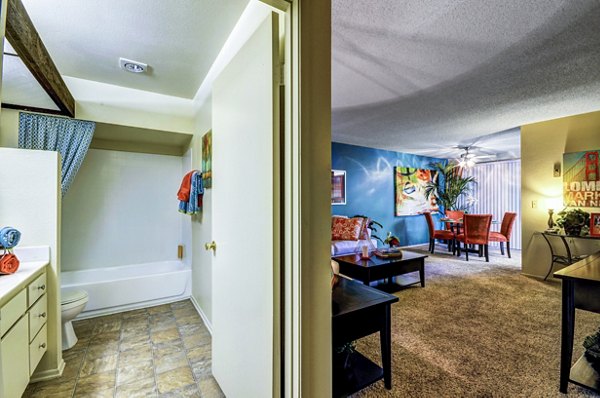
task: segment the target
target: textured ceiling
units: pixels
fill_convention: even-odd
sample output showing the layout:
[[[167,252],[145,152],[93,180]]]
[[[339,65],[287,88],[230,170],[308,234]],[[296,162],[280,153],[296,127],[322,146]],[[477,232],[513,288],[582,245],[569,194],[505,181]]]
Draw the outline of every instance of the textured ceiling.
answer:
[[[25,7],[61,74],[74,77],[185,98],[193,98],[201,83],[240,16],[250,0],[179,0],[175,1],[155,0],[65,0],[57,1],[23,0]],[[151,71],[147,74],[133,74],[121,70],[118,65],[119,56],[148,64]]]
[[[519,153],[518,130],[503,131],[529,123],[600,109],[600,0],[507,0],[503,1],[457,0],[388,0],[353,1],[333,0],[333,58],[332,62],[333,96],[332,132],[334,141],[400,151],[433,155],[458,144],[483,143],[504,158],[510,153]]]

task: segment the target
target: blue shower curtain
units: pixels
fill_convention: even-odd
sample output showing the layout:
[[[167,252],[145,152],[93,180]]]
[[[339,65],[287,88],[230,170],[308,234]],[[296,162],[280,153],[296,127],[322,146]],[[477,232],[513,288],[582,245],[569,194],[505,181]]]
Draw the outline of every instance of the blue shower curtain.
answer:
[[[25,113],[20,113],[19,126],[19,137],[18,144],[19,148],[40,150],[59,151],[62,160],[61,187],[62,197],[66,193],[79,169],[87,152],[92,139],[95,126],[94,122],[35,114]]]

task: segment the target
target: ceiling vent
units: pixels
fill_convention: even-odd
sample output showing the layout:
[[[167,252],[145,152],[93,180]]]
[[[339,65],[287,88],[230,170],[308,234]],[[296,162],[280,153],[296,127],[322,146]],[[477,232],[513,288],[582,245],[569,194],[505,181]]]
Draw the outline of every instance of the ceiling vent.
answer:
[[[119,64],[122,69],[129,72],[136,73],[143,73],[147,72],[148,65],[144,63],[139,62],[123,58],[119,58]]]

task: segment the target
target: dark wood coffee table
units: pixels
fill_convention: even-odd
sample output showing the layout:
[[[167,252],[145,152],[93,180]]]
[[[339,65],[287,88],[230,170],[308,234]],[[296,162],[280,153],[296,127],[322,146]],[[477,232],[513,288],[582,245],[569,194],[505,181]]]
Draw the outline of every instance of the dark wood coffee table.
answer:
[[[334,257],[333,259],[340,264],[340,273],[354,279],[362,281],[366,285],[370,285],[371,282],[387,279],[387,283],[376,285],[377,288],[387,292],[391,292],[396,291],[404,287],[420,283],[422,287],[425,287],[424,267],[426,255],[408,251],[403,251],[403,256],[400,258],[379,258],[374,255],[369,259],[365,260],[361,259],[359,254],[353,254]],[[396,278],[398,283],[392,282],[392,278],[411,273],[419,271],[419,278],[408,277]]]

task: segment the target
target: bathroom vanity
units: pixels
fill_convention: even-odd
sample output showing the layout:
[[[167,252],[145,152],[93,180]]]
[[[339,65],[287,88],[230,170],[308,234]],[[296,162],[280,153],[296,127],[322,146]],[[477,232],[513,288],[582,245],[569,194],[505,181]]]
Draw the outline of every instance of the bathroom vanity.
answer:
[[[47,288],[47,267],[50,261],[42,259],[32,259],[35,261],[22,261],[16,274],[0,276],[0,397],[7,398],[16,398],[21,397],[27,386],[31,377],[46,351],[48,343],[47,322],[48,317]]]

